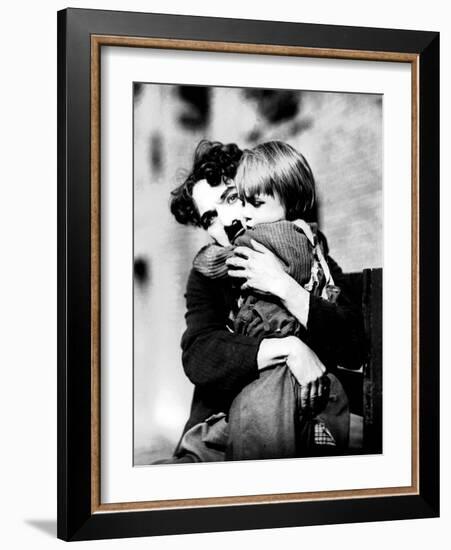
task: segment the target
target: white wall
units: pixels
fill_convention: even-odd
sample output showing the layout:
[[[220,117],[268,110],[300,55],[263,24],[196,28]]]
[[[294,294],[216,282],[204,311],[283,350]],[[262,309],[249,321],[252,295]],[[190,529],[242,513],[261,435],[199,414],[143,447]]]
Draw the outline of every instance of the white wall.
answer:
[[[2,435],[0,481],[1,545],[6,548],[50,548],[62,543],[55,539],[56,501],[56,10],[66,7],[65,3],[54,0],[38,3],[29,1],[4,4],[2,11],[2,81],[0,87],[1,154],[0,171],[0,237],[2,256],[0,279],[1,376],[0,405]],[[451,97],[450,76],[451,31],[445,3],[438,0],[422,1],[412,0],[407,4],[383,0],[370,4],[358,1],[338,2],[327,0],[313,4],[281,0],[253,9],[253,3],[231,0],[224,2],[201,1],[188,3],[178,0],[80,2],[72,0],[70,6],[202,15],[434,30],[442,32],[442,98]],[[254,544],[264,548],[285,545],[321,548],[371,549],[401,544],[412,549],[422,549],[431,544],[442,547],[438,539],[448,537],[451,517],[449,472],[444,468],[442,474],[442,519],[369,524],[171,537],[148,540],[108,541],[97,544],[119,547],[177,548],[182,544],[187,548],[224,548]],[[443,182],[450,182],[450,110],[448,102],[442,101],[442,120]],[[448,332],[450,296],[449,283],[442,291],[443,364],[447,367],[450,361]],[[448,464],[450,459],[450,398],[442,403],[442,465]],[[442,185],[443,236],[451,234],[450,217],[444,206],[450,204],[450,186]],[[445,279],[450,267],[449,246],[443,237],[442,271]],[[443,368],[442,389],[450,386],[449,368]]]

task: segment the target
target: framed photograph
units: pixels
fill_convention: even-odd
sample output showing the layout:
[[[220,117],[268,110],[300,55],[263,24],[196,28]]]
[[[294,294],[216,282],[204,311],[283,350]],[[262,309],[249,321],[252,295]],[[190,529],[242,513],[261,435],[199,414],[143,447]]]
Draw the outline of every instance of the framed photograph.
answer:
[[[439,197],[439,34],[430,32],[72,9],[58,12],[58,536],[66,541],[430,517],[439,515],[438,205]]]

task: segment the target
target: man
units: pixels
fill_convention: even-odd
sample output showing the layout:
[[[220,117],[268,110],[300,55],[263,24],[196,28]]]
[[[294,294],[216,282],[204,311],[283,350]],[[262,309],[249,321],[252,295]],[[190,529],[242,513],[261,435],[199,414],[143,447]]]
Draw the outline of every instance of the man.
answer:
[[[209,447],[213,452],[202,457],[195,448],[199,437],[205,438],[205,420],[213,419],[212,426],[217,427],[217,415],[224,415],[242,390],[258,377],[261,369],[285,362],[298,379],[302,377],[310,407],[314,408],[316,396],[324,390],[324,365],[332,371],[338,363],[356,366],[360,364],[364,351],[363,329],[359,313],[347,302],[344,293],[339,304],[332,304],[313,296],[299,286],[298,291],[289,293],[290,307],[298,312],[306,331],[307,344],[292,336],[284,338],[253,338],[232,333],[227,327],[229,315],[238,295],[231,280],[211,280],[192,269],[188,280],[186,296],[187,304],[186,322],[187,328],[182,339],[182,361],[185,372],[195,387],[190,416],[184,430],[184,435],[175,453],[180,461],[203,460],[221,460],[222,449],[215,449],[215,441],[220,441],[223,434],[213,432]],[[197,146],[192,170],[187,178],[172,194],[171,210],[179,223],[203,227],[219,245],[228,246],[243,225],[243,208],[233,181],[242,153],[235,144],[224,145],[218,142],[203,141]],[[262,252],[250,251],[249,261],[270,274],[272,257]],[[329,259],[335,282],[339,287],[343,278],[340,268]],[[305,373],[304,364],[311,365]]]

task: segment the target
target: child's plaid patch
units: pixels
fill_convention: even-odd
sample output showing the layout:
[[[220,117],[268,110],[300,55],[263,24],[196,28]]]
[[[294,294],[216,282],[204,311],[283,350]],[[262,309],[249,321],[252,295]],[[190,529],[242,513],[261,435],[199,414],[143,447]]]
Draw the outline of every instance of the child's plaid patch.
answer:
[[[316,445],[321,445],[336,446],[336,442],[331,433],[323,422],[317,421],[314,428],[314,439]]]

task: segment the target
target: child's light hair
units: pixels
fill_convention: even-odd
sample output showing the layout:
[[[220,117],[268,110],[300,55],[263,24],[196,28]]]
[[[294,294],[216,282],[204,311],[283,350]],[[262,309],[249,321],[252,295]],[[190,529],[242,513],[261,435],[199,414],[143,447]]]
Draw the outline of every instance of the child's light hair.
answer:
[[[250,150],[245,150],[238,168],[235,180],[240,195],[249,198],[259,194],[264,194],[278,197],[285,209],[287,220],[295,220],[313,208],[315,201],[315,186],[313,174],[305,157],[288,144],[280,141],[270,141],[259,145]]]

